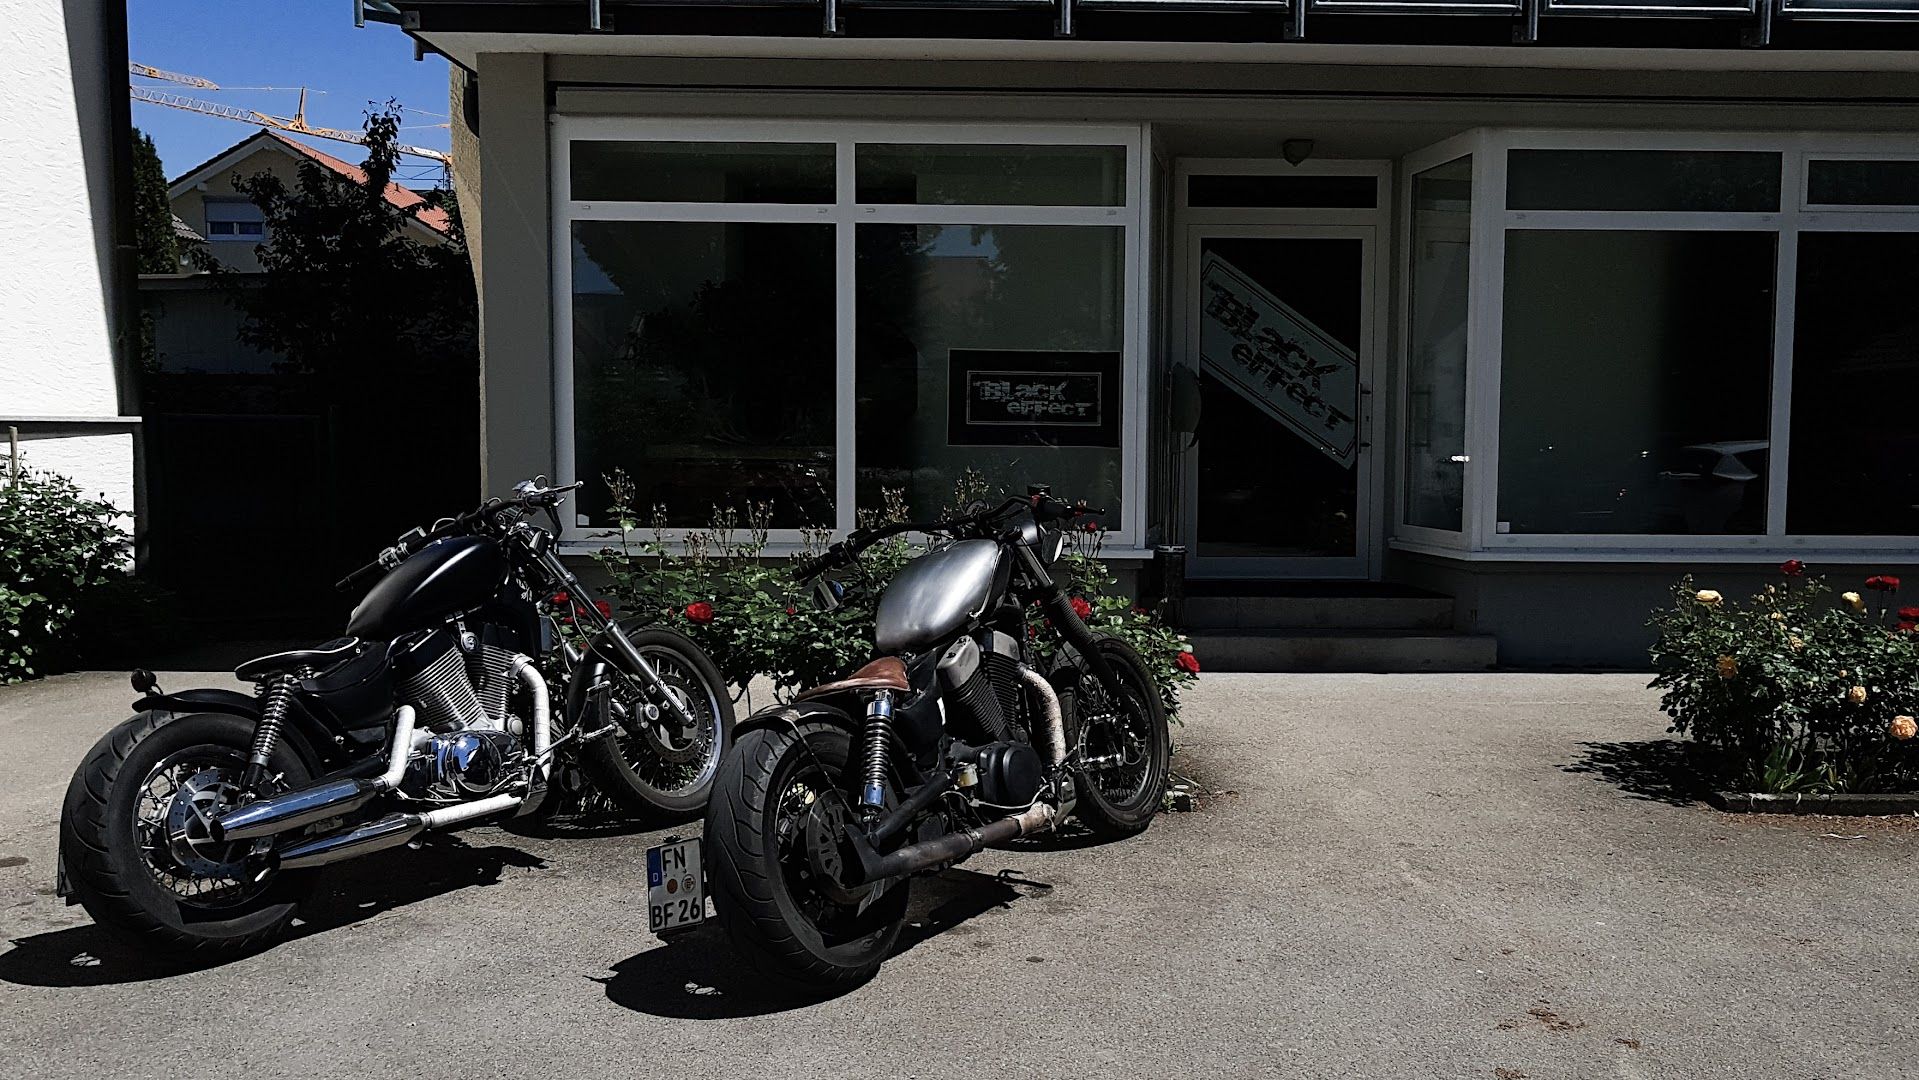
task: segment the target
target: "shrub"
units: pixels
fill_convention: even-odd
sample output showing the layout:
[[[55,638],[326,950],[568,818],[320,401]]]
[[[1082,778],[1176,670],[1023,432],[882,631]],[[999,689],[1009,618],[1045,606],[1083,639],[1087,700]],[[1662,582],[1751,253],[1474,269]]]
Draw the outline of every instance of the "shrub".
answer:
[[[666,540],[664,508],[657,507],[643,520],[631,504],[632,486],[622,473],[608,478],[618,530],[597,557],[612,581],[608,591],[628,611],[689,634],[740,686],[755,675],[769,678],[782,696],[842,676],[873,657],[873,619],[879,595],[901,567],[927,549],[901,535],[875,544],[838,578],[844,591],[839,606],[829,611],[816,604],[805,586],[791,580],[787,560],[768,557],[768,507],[750,503],[744,511],[716,507],[710,529],[689,532],[677,543]],[[1177,712],[1179,690],[1196,678],[1198,665],[1184,639],[1125,597],[1106,591],[1118,582],[1096,556],[1103,532],[1078,532],[1062,569],[1069,592],[1084,602],[1083,617],[1099,631],[1126,639],[1147,658],[1170,710]],[[907,520],[902,493],[888,491],[881,509],[860,512],[858,525],[865,527]],[[1041,657],[1050,660],[1059,646],[1057,633],[1040,612],[1031,611],[1027,631]],[[801,529],[803,556],[816,557],[830,541],[829,529]],[[980,494],[978,478],[968,476],[956,488],[955,505],[969,503]]]
[[[127,565],[130,540],[114,521],[120,513],[109,503],[86,498],[72,481],[52,472],[24,469],[16,480],[0,489],[0,684],[41,676],[69,667],[86,654],[86,627],[99,624],[102,610],[113,606],[112,597],[129,591]]]
[[[1762,792],[1878,792],[1919,790],[1919,747],[1914,747],[1912,714],[1919,710],[1919,609],[1896,606],[1897,579],[1876,574],[1863,593],[1847,591],[1834,603],[1823,579],[1803,577],[1803,566],[1795,560],[1782,566],[1782,580],[1765,586],[1743,605],[1685,579],[1674,587],[1674,606],[1655,614],[1654,681],[1675,732],[1690,736],[1711,750],[1722,782]]]

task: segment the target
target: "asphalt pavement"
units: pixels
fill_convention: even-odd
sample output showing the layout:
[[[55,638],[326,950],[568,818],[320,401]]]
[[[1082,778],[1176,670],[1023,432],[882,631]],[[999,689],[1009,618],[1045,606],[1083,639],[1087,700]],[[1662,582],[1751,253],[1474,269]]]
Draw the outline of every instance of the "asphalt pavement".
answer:
[[[1176,766],[1215,794],[1128,842],[990,851],[915,886],[914,923],[875,981],[831,1001],[803,1004],[768,996],[710,929],[663,944],[645,931],[643,850],[664,835],[614,827],[532,837],[486,827],[416,852],[391,852],[340,871],[293,938],[258,957],[181,974],[147,963],[52,896],[57,807],[74,764],[131,699],[120,675],[78,675],[0,689],[0,1077],[552,1077],[771,1078],[1228,1077],[1758,1078],[1919,1077],[1919,822],[1721,815],[1672,785],[1663,721],[1640,677],[1628,675],[1206,675],[1190,694]],[[168,688],[217,678],[165,675]]]

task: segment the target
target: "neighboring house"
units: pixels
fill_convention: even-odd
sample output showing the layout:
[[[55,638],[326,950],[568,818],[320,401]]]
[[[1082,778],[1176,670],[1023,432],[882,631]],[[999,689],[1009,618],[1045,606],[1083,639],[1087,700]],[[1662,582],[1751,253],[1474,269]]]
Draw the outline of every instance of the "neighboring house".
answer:
[[[122,193],[130,192],[132,171],[126,84],[126,16],[123,2],[68,1],[10,6],[0,48],[0,156],[10,166],[0,172],[0,321],[0,460],[16,432],[27,464],[65,474],[90,495],[102,495],[131,515],[140,510],[136,479],[136,411],[131,369],[136,353],[132,216]]]
[[[485,484],[496,492],[534,473],[584,482],[569,545],[584,552],[611,523],[601,477],[623,467],[677,529],[703,527],[714,504],[769,503],[776,543],[821,523],[845,531],[890,488],[930,515],[968,468],[1015,492],[1034,481],[1106,509],[1108,559],[1138,567],[1161,544],[1183,544],[1206,663],[1433,668],[1505,663],[1644,666],[1645,614],[1689,570],[1722,589],[1755,585],[1789,556],[1849,579],[1919,565],[1919,23],[1919,0],[1068,0],[907,5],[617,4],[384,0],[363,7],[454,62],[455,171],[482,286]]]
[[[365,184],[367,174],[359,167],[272,130],[264,128],[169,182],[168,194],[174,216],[204,238],[206,250],[222,265],[248,272],[261,269],[254,248],[266,240],[266,226],[261,210],[238,189],[237,182],[266,172],[276,176],[290,187],[297,183],[300,163],[310,161],[346,182]],[[425,209],[407,226],[416,240],[428,243],[444,242],[450,224],[445,210]],[[385,196],[395,206],[404,210],[424,203],[424,196],[396,183],[389,183]]]

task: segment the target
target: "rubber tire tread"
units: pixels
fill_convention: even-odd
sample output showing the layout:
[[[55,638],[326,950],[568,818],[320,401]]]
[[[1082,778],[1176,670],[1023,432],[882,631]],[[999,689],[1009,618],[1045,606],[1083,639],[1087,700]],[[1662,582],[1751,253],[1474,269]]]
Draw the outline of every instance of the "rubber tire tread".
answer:
[[[1159,756],[1155,791],[1131,812],[1109,806],[1087,780],[1081,779],[1074,816],[1101,839],[1122,839],[1144,832],[1161,808],[1170,775],[1171,740],[1169,719],[1162,699],[1145,661],[1131,645],[1119,638],[1101,637],[1094,643],[1111,665],[1131,667],[1147,691],[1146,702],[1154,737],[1153,751]]]
[[[663,799],[641,781],[621,752],[618,738],[608,736],[579,749],[577,760],[589,782],[616,805],[644,821],[655,824],[669,824],[692,819],[703,810],[712,788],[669,799]],[[737,716],[726,679],[712,658],[687,636],[663,627],[648,627],[627,633],[636,647],[660,647],[677,653],[707,686],[718,705],[719,753],[723,759],[731,744]]]
[[[212,965],[256,952],[278,941],[297,912],[296,900],[275,901],[282,883],[229,919],[194,923],[201,932],[163,916],[141,901],[141,894],[153,888],[136,852],[113,837],[114,802],[124,773],[128,783],[139,783],[154,765],[177,750],[201,743],[228,744],[244,756],[250,746],[252,721],[240,717],[208,713],[180,714],[156,710],[139,713],[111,729],[93,746],[74,773],[63,801],[59,837],[60,853],[74,894],[94,921],[116,937],[166,959],[196,965]],[[310,770],[283,744],[272,763],[293,787],[308,782]]]
[[[850,989],[870,979],[893,949],[904,920],[904,895],[899,899],[900,917],[893,920],[868,961],[854,965],[841,964],[816,953],[791,930],[775,899],[766,855],[765,812],[771,784],[786,755],[800,752],[800,741],[822,735],[846,739],[850,755],[851,735],[835,725],[815,722],[798,724],[796,728],[756,727],[742,736],[723,761],[707,811],[704,834],[707,880],[718,916],[735,948],[758,970],[786,992],[807,995],[828,995]],[[903,894],[910,884],[903,881],[893,887]]]

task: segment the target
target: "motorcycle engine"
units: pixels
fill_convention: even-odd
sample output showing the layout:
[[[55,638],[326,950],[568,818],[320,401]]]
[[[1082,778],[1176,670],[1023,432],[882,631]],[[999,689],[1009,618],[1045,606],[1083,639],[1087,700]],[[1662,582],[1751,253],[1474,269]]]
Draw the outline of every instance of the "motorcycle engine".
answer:
[[[466,730],[429,737],[422,751],[411,759],[403,788],[411,792],[459,800],[481,797],[494,793],[518,775],[526,754],[518,738],[504,731],[492,730]]]
[[[508,711],[515,652],[478,639],[472,632],[443,629],[433,633],[408,653],[400,682],[401,699],[415,707],[420,731],[402,788],[413,796],[463,800],[494,793],[517,776],[526,762],[522,721]]]

